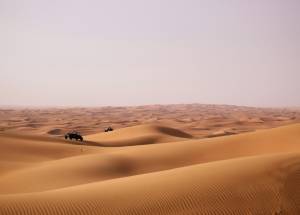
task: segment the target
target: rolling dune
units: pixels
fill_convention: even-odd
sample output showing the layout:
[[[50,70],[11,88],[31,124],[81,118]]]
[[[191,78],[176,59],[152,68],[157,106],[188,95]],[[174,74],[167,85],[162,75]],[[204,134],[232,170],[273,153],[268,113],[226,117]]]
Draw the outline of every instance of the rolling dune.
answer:
[[[294,188],[299,187],[300,163],[300,154],[293,154],[258,156],[190,166],[176,169],[129,177],[87,184],[80,186],[43,192],[4,195],[0,195],[0,209],[3,214],[12,214],[21,212],[25,214],[148,214],[296,214],[300,212],[299,202],[300,194]]]
[[[89,141],[96,142],[104,146],[122,146],[143,145],[157,143],[175,142],[182,141],[189,139],[194,137],[189,134],[173,128],[155,125],[153,124],[147,124],[149,125],[136,126],[120,129],[119,130],[107,133],[102,133],[89,135],[84,138]]]
[[[97,133],[84,136],[85,142],[67,141],[62,138],[37,135],[28,135],[11,132],[0,133],[0,214],[300,214],[300,123],[227,136],[207,138],[198,138],[184,131],[159,124],[148,124],[119,129],[106,133]]]

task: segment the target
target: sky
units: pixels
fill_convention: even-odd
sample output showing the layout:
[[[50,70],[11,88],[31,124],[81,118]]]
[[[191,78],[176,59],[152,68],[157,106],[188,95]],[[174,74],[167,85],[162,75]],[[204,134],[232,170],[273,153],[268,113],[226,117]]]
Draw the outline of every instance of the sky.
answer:
[[[300,106],[300,0],[294,0],[125,0],[0,0],[0,105],[43,106],[108,106],[188,103],[227,104],[253,106]]]

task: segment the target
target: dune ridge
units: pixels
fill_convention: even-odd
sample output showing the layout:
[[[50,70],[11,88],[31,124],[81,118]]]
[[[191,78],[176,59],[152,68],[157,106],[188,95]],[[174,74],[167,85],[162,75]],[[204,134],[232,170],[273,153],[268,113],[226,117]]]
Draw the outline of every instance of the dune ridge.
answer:
[[[99,133],[85,136],[85,139],[89,141],[98,143],[104,146],[124,146],[143,145],[156,143],[175,142],[181,141],[193,138],[193,136],[185,132],[172,128],[164,126],[161,126],[153,124],[149,124],[145,125],[135,126],[124,128],[114,131],[106,133]]]

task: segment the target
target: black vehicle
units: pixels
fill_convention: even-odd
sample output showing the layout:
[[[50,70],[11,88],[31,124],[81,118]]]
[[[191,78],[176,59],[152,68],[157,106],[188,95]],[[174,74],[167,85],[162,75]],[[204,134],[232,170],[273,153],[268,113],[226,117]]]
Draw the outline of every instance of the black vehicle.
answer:
[[[69,137],[70,140],[75,139],[77,141],[78,140],[83,141],[83,138],[80,134],[80,133],[73,131],[71,132],[70,132],[66,134],[65,135],[65,139],[68,139]]]
[[[111,127],[109,127],[105,129],[105,132],[108,132],[113,131],[113,128]]]

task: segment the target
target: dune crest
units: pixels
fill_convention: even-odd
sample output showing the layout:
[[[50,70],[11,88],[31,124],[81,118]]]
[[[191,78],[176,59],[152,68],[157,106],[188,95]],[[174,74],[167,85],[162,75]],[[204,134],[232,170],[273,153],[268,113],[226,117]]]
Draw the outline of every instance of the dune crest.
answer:
[[[169,127],[161,126],[153,124],[146,124],[148,125],[143,125],[124,128],[110,132],[103,132],[95,134],[85,136],[85,139],[89,141],[98,143],[104,146],[124,146],[143,145],[156,143],[169,142],[175,142],[182,141],[193,138],[193,136],[185,132]]]

